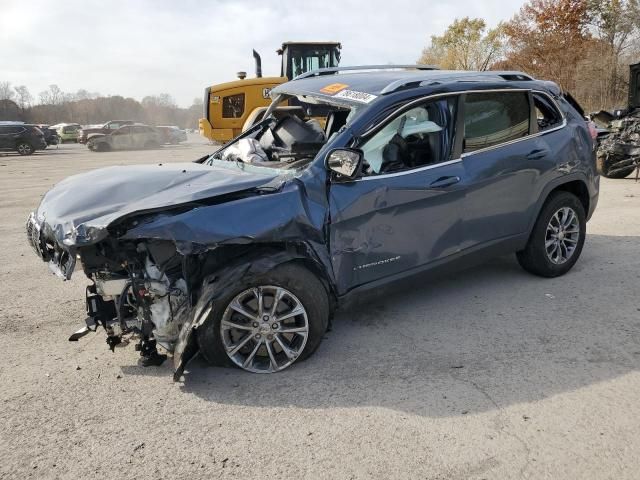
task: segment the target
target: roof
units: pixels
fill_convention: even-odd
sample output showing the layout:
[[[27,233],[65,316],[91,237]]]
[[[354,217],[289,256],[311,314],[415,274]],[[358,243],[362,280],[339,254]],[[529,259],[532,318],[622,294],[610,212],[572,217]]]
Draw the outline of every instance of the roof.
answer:
[[[299,45],[341,45],[341,43],[336,41],[287,41],[282,43],[282,46]]]
[[[397,91],[422,86],[435,86],[447,83],[462,82],[479,82],[502,83],[512,81],[530,81],[535,79],[524,73],[515,71],[458,71],[429,69],[423,70],[402,68],[394,70],[392,65],[383,70],[379,67],[374,67],[376,71],[365,71],[349,69],[340,73],[340,68],[319,70],[315,72],[306,74],[306,78],[298,78],[278,86],[271,91],[272,98],[279,94],[285,94],[297,96],[309,96],[332,99],[334,103],[343,103],[347,104],[362,103],[352,101],[341,92],[350,91],[369,95],[371,99]]]

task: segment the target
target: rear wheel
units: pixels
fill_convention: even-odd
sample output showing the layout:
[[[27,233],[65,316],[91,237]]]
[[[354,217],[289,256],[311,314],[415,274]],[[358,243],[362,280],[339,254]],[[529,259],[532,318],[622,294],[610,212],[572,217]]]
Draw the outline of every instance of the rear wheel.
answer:
[[[329,315],[329,304],[325,287],[310,271],[298,265],[286,264],[237,287],[215,303],[203,325],[198,330],[198,341],[201,352],[210,363],[218,365],[233,365],[254,373],[272,373],[286,369],[297,361],[305,359],[317,349],[327,328]]]
[[[554,277],[562,275],[568,272],[578,260],[584,244],[586,231],[586,217],[584,208],[578,197],[568,192],[560,191],[551,194],[543,207],[535,224],[525,249],[516,253],[518,261],[523,268],[533,274],[545,277]]]
[[[33,154],[34,153],[34,149],[33,148],[29,143],[25,142],[21,142],[16,145],[16,150],[19,154],[24,156]]]

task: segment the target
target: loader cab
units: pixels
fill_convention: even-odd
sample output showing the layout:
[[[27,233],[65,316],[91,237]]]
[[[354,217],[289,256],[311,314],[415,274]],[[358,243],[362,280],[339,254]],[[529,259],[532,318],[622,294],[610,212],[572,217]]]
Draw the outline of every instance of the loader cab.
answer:
[[[281,77],[285,77],[289,80],[309,71],[321,68],[337,67],[339,65],[341,45],[339,42],[284,42],[277,53],[282,56],[281,69]]]
[[[640,108],[640,63],[630,65],[629,93],[629,108],[632,109],[636,108]]]

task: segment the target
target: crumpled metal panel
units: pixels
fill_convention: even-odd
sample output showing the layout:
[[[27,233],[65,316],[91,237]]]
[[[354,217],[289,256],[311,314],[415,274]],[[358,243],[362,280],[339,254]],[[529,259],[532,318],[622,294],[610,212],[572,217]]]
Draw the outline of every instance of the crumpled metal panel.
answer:
[[[68,247],[94,243],[107,236],[106,227],[118,219],[139,212],[151,211],[199,201],[216,196],[247,190],[267,184],[279,176],[280,172],[259,172],[183,163],[178,164],[141,165],[108,167],[69,177],[56,185],[45,195],[36,213],[37,221],[43,224],[47,235],[54,238],[59,244]]]

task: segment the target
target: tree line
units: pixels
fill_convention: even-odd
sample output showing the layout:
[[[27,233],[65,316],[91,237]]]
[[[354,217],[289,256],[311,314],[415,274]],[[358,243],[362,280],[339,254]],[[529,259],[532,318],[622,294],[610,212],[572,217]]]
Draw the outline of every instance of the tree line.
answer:
[[[640,9],[637,0],[529,0],[514,17],[489,30],[484,20],[477,18],[456,19],[441,35],[433,36],[419,59],[420,63],[435,64],[445,69],[499,70],[519,70],[541,79],[552,80],[568,91],[589,111],[626,106],[627,101],[629,72],[628,65],[640,62]]]
[[[626,106],[628,91],[628,64],[640,62],[640,0],[529,0],[514,17],[490,30],[482,18],[455,19],[442,35],[434,35],[422,52],[419,63],[434,64],[443,69],[482,70],[521,70],[537,78],[552,80],[571,93],[589,111]],[[202,110],[202,99],[195,99],[191,108],[179,108],[169,93],[145,97],[140,101],[120,96],[105,96],[85,90],[67,94],[54,84],[39,94],[37,103],[25,85],[16,86],[0,81],[0,120],[20,120],[28,122],[50,124],[64,122],[87,124],[99,123],[112,119],[131,119],[154,125],[169,124],[195,129]]]
[[[113,119],[132,120],[154,125],[176,125],[182,128],[197,128],[198,120],[202,115],[202,100],[197,98],[189,108],[178,107],[172,96],[166,93],[144,97],[141,101],[116,95],[110,96],[103,96],[96,92],[92,92],[82,89],[74,93],[67,93],[56,85],[50,85],[48,89],[38,94],[38,103],[25,85],[13,86],[8,82],[0,80],[0,120],[14,120],[40,124],[77,123],[84,125],[102,123]]]

